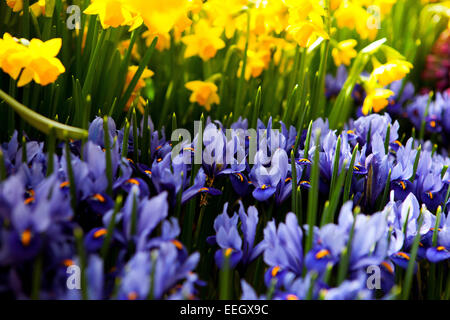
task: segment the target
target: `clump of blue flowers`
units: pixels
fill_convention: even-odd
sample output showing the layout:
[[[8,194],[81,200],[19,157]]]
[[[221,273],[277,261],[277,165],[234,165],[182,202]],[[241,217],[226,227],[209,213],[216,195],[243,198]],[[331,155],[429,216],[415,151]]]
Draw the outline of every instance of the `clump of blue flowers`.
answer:
[[[88,141],[69,141],[53,145],[19,139],[16,131],[10,141],[1,146],[3,179],[0,186],[0,296],[8,298],[75,299],[196,299],[221,298],[268,299],[381,299],[429,297],[443,299],[449,298],[448,273],[450,253],[449,229],[450,159],[444,151],[440,152],[429,142],[404,137],[399,123],[387,115],[372,114],[347,123],[342,133],[330,128],[327,120],[318,119],[302,132],[269,119],[266,124],[259,120],[257,126],[258,149],[252,154],[248,121],[242,118],[230,126],[235,130],[229,139],[224,124],[206,119],[204,132],[196,135],[193,141],[180,143],[181,152],[174,156],[175,143],[154,129],[150,119],[136,126],[128,125],[119,130],[111,118],[97,118],[90,124]],[[214,157],[203,157],[201,163],[189,162],[203,145]],[[438,95],[438,101],[428,104],[429,116],[436,115],[435,108],[449,99],[446,95]],[[76,280],[69,286],[67,271],[80,269],[79,287]],[[436,122],[444,131],[446,119],[443,108],[440,120]]]

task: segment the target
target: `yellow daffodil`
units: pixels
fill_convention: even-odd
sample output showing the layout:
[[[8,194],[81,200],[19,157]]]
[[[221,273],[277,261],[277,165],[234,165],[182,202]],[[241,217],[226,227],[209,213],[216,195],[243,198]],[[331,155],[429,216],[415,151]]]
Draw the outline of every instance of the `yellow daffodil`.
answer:
[[[314,14],[322,16],[325,14],[324,8],[321,5],[319,1],[315,0],[285,0],[286,5],[289,7],[289,24],[295,24],[299,22],[307,19],[307,17],[314,13]]]
[[[410,71],[413,67],[413,65],[407,61],[401,60],[393,60],[379,66],[374,69],[371,75],[371,79],[377,81],[383,87],[395,81],[403,79]]]
[[[153,76],[154,72],[146,68],[142,74],[135,87],[125,107],[125,111],[128,111],[134,101],[135,102],[138,98],[137,105],[139,110],[143,115],[144,111],[144,107],[146,103],[144,99],[139,95],[140,90],[146,86],[145,80]],[[138,69],[138,66],[129,66],[125,85],[123,90],[127,90]]]
[[[376,25],[372,25],[371,21],[374,17],[364,8],[360,5],[352,2],[343,2],[340,6],[336,11],[334,15],[337,21],[338,27],[342,28],[346,27],[350,29],[355,29],[358,33],[362,39],[368,39],[372,40],[377,36],[378,30]]]
[[[17,59],[18,55],[26,51],[27,47],[20,44],[18,39],[13,38],[10,34],[6,33],[3,35],[3,39],[0,38],[0,68],[6,73],[10,75],[13,79],[17,79],[23,67],[23,61]]]
[[[342,0],[330,0],[330,9],[334,11],[335,10],[341,5]]]
[[[188,0],[123,0],[127,2],[132,9],[140,14],[145,24],[151,32],[158,33],[167,33],[174,28],[174,27],[181,19],[186,18],[190,7],[190,1]]]
[[[245,79],[248,80],[252,77],[255,78],[259,77],[262,74],[263,70],[267,69],[270,61],[271,52],[266,50],[252,51],[254,50],[248,50],[247,55],[247,63],[245,73]],[[240,77],[242,70],[243,65],[243,61],[241,61],[238,73],[239,78]]]
[[[325,39],[329,39],[329,36],[325,30],[324,30],[322,25],[313,22],[308,20],[303,21],[298,23],[299,24],[289,26],[288,30],[293,39],[298,43],[298,45],[304,48],[309,47],[319,36]]]
[[[189,8],[189,12],[190,11],[194,14],[199,14],[203,7],[203,0],[188,0],[189,4],[188,3]]]
[[[210,27],[205,20],[200,20],[194,28],[195,31],[194,34],[183,36],[182,41],[186,46],[185,57],[191,57],[197,55],[203,60],[206,61],[212,58],[216,55],[217,51],[225,47],[225,43],[220,37],[222,33],[222,28]]]
[[[39,0],[36,2],[29,6],[31,10],[35,16],[40,16],[41,14],[45,14],[45,10],[46,0]],[[19,12],[23,10],[23,0],[6,0],[7,5],[14,11],[12,12]]]
[[[60,50],[62,43],[60,38],[54,39],[44,42],[38,39],[33,39],[30,41],[23,39],[19,40],[6,33],[0,41],[0,67],[15,80],[20,76],[18,83],[19,87],[25,86],[33,80],[40,85],[45,86],[55,81],[61,73],[65,73],[65,69],[60,60],[56,57]]]
[[[364,101],[362,109],[362,114],[366,115],[373,111],[378,112],[382,111],[389,103],[388,98],[394,95],[393,91],[386,89],[379,88],[369,91]]]
[[[350,65],[351,59],[355,57],[356,57],[357,53],[355,49],[353,48],[357,45],[357,41],[353,39],[349,39],[338,43],[334,49],[333,47],[332,54],[333,58],[336,66],[340,66],[341,64]]]
[[[24,69],[18,83],[19,87],[26,85],[33,80],[40,85],[45,86],[56,81],[59,75],[65,72],[65,68],[57,57],[56,57],[60,50],[62,45],[62,39],[58,38],[44,42],[39,39],[32,39],[29,44],[27,51],[22,53],[21,58],[29,60],[24,64]]]
[[[46,0],[38,0],[37,2],[30,6],[31,11],[32,11],[35,16],[40,16],[41,14],[45,14],[46,2]]]
[[[377,7],[380,8],[380,12],[383,16],[384,15],[390,12],[393,6],[397,1],[398,0],[375,0],[372,5]]]
[[[130,26],[133,30],[141,25],[143,21],[138,12],[131,4],[134,1],[120,0],[92,0],[91,4],[84,12],[85,14],[92,15],[99,15],[100,21],[104,29],[111,27],[116,28],[120,26]]]
[[[217,93],[218,89],[214,83],[201,81],[192,81],[185,84],[185,86],[188,90],[192,91],[190,98],[190,103],[198,103],[199,105],[204,107],[207,111],[211,111],[211,104],[220,104],[220,99]]]
[[[254,15],[259,18],[254,19],[255,22],[253,27],[250,28],[261,31],[264,27],[265,35],[271,32],[275,32],[276,34],[280,34],[282,32],[288,27],[289,23],[289,9],[284,0],[272,0],[268,1],[264,0],[256,1],[256,6],[252,11],[251,18]],[[259,24],[258,26],[256,23],[257,21]],[[257,14],[253,14],[254,11]]]
[[[6,0],[7,5],[14,11],[12,12],[18,12],[22,11],[23,7],[23,0]]]
[[[233,37],[237,28],[237,21],[236,16],[242,11],[244,6],[247,4],[247,0],[229,0],[225,1],[221,0],[211,0],[204,3],[204,8],[212,25],[216,27],[220,28],[225,31],[225,36],[229,39]]]

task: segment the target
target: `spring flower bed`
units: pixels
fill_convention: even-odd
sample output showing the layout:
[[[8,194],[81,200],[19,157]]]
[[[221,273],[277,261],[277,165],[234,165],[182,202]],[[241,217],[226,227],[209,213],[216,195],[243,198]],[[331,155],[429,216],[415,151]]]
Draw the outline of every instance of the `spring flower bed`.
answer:
[[[450,299],[450,89],[449,29],[450,3],[406,0],[340,1],[173,0],[169,1],[130,0],[56,1],[0,0],[0,97],[1,101],[0,190],[0,299],[222,299],[263,300]]]

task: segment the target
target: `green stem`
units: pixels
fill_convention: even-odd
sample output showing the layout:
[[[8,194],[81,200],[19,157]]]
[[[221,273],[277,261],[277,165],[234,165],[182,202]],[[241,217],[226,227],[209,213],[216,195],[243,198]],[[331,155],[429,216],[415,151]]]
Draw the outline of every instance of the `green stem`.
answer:
[[[79,140],[85,140],[88,136],[88,132],[82,129],[73,127],[66,125],[60,123],[49,119],[30,109],[23,105],[0,89],[0,99],[4,100],[8,105],[28,123],[35,128],[40,131],[47,135],[49,135],[52,128],[53,128],[58,139],[65,140],[63,139],[69,138]]]

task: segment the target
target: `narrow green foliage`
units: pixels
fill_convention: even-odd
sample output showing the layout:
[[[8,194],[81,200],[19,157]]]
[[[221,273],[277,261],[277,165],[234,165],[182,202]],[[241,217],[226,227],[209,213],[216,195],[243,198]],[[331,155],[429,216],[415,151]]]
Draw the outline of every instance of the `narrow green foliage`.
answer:
[[[402,297],[405,301],[410,296],[411,292],[412,281],[413,279],[414,269],[416,265],[416,259],[420,240],[421,236],[420,232],[417,232],[417,235],[415,236],[411,251],[410,258],[407,269],[402,289]],[[420,230],[421,227],[423,223],[423,216],[421,216],[420,218],[419,216],[419,221],[417,229]]]
[[[346,177],[344,188],[343,200],[343,204],[349,200],[350,191],[353,178],[354,169],[356,158],[357,153],[359,146],[359,144],[357,144],[354,149],[352,153],[352,156],[348,171]]]
[[[71,154],[70,149],[70,145],[68,140],[66,140],[65,146],[65,150],[66,160],[68,180],[71,199],[71,203],[73,211],[76,212],[77,204],[77,199],[75,182],[74,175],[72,167]]]
[[[233,297],[231,297],[232,271],[230,268],[230,261],[229,263],[230,258],[229,256],[225,254],[223,265],[220,271],[219,280],[220,278],[220,294],[219,299],[222,300],[229,300]]]
[[[410,179],[410,182],[414,182],[416,175],[419,162],[422,148],[422,146],[420,145],[417,150],[415,161],[413,167],[413,173]]]
[[[122,206],[123,198],[120,194],[116,199],[113,213],[111,217],[111,219],[108,225],[107,232],[101,250],[101,255],[104,260],[107,258],[112,238],[116,225],[116,216]]]
[[[122,148],[122,155],[121,153],[122,158],[127,158],[128,154],[128,149],[130,129],[130,123],[127,118],[125,121],[124,134]]]
[[[134,107],[132,113],[133,133],[133,159],[136,164],[138,163],[139,159],[139,143],[138,128],[138,124],[136,110]]]
[[[317,221],[318,201],[319,187],[320,179],[319,181],[320,165],[320,160],[319,156],[320,152],[320,130],[317,130],[316,133],[315,151],[314,156],[311,173],[311,188],[308,194],[308,212],[307,223],[309,228],[305,248],[305,253],[309,252],[312,247],[313,241],[313,232],[312,232],[314,225],[316,225]]]
[[[48,160],[47,161],[47,176],[49,176],[53,173],[54,169],[54,159],[56,139],[56,135],[53,128],[50,128],[50,133],[48,137],[47,146],[48,147],[47,156]]]
[[[338,174],[340,162],[341,141],[341,136],[339,136],[337,140],[335,151],[334,161],[333,164],[333,168],[332,177],[330,185],[330,198],[335,187],[335,185]]]
[[[155,37],[152,42],[150,46],[147,50],[139,65],[139,66],[134,76],[122,97],[119,104],[119,110],[123,110],[124,109],[127,102],[130,98],[138,82],[150,61],[152,55],[157,42],[158,37]]]
[[[106,191],[108,195],[112,196],[113,173],[112,170],[111,148],[111,144],[110,140],[108,122],[108,118],[106,115],[103,120],[104,142],[105,149],[106,169],[106,174],[108,183]]]
[[[84,245],[84,241],[83,230],[79,227],[77,227],[74,231],[74,233],[76,244],[77,251],[79,260],[80,260],[81,276],[81,289],[82,299],[84,300],[88,300],[89,298],[88,294],[87,279],[86,273],[85,271],[87,266],[85,246]]]

